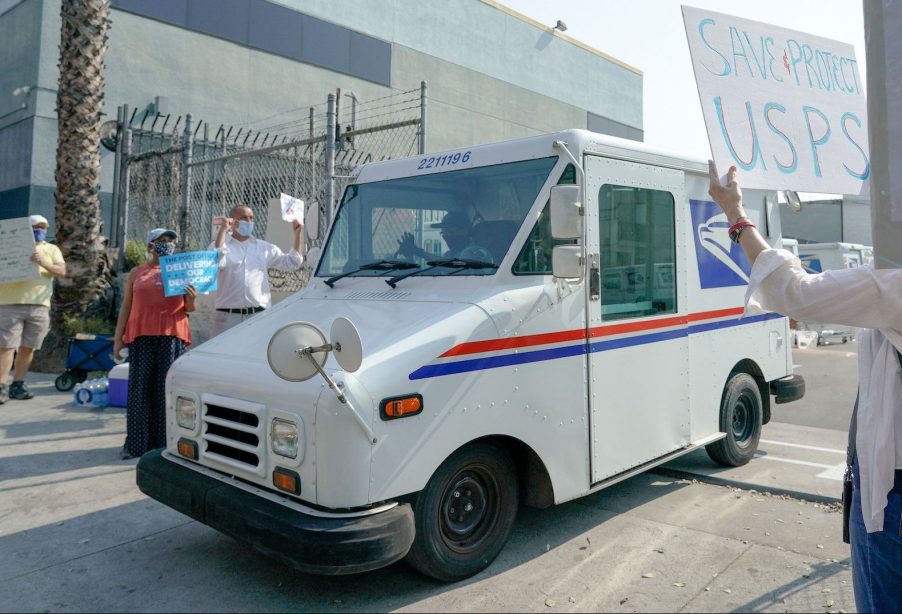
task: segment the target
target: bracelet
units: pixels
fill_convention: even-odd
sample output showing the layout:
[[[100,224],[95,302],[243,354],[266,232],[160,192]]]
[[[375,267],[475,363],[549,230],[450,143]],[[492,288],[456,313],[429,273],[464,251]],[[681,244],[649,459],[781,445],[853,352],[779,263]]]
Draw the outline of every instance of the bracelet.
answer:
[[[740,237],[743,230],[749,227],[756,228],[756,225],[746,218],[741,220],[729,228],[728,233],[731,240],[736,243],[739,243]]]

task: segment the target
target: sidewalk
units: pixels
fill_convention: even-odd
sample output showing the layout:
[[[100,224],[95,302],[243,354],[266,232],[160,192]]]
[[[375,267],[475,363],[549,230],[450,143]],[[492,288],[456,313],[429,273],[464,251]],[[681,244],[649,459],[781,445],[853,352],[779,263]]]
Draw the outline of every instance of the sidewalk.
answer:
[[[841,542],[841,517],[835,506],[705,483],[648,473],[590,496],[546,510],[521,509],[510,542],[489,569],[467,581],[450,585],[436,583],[399,564],[371,573],[347,577],[312,577],[287,568],[143,496],[134,485],[134,461],[120,461],[118,453],[124,439],[125,410],[94,411],[71,405],[71,394],[56,392],[51,374],[28,377],[36,398],[0,405],[0,611],[100,612],[191,611],[549,611],[657,611],[854,612],[848,547]],[[751,476],[762,459],[749,464]]]

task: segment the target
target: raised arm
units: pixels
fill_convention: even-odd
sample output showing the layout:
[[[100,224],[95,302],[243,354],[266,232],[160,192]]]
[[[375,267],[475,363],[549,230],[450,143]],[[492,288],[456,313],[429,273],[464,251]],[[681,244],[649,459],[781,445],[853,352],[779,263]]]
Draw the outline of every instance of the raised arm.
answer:
[[[710,183],[709,194],[724,212],[731,227],[742,220],[749,220],[742,203],[742,193],[737,180],[737,168],[732,165],[728,171],[726,185],[721,184],[714,161],[709,161],[709,177]],[[769,248],[769,246],[754,226],[743,228],[739,238],[739,243],[750,263],[754,264],[755,260],[761,252]]]
[[[118,360],[122,359],[120,352],[124,346],[123,339],[125,329],[128,321],[133,300],[133,287],[136,268],[129,273],[125,286],[125,292],[118,316],[114,337],[114,347],[113,356]]]
[[[796,256],[787,251],[771,249],[755,226],[747,226],[740,234],[739,243],[748,259],[753,265],[749,289],[746,298],[750,313],[760,310],[776,312],[799,320],[810,320],[859,327],[902,330],[902,270],[878,270],[868,267],[827,271],[819,274],[807,274]],[[709,193],[726,215],[731,226],[745,217],[736,167],[731,167],[727,174],[726,186],[721,184],[714,163],[709,162]]]

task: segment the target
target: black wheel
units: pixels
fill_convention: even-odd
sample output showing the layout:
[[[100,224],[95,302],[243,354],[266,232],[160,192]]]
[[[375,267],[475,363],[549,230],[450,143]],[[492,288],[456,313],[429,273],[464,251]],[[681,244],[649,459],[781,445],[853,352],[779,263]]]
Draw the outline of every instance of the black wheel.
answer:
[[[486,568],[498,555],[508,539],[516,514],[518,503],[518,487],[515,467],[508,453],[498,446],[486,443],[475,443],[458,450],[437,469],[423,491],[419,493],[414,505],[416,536],[406,559],[410,565],[422,573],[443,581],[457,581],[473,575]]]
[[[64,372],[55,379],[54,384],[57,390],[63,392],[67,392],[73,389],[77,381],[74,375],[69,372]]]
[[[720,464],[727,466],[740,466],[746,464],[756,452],[761,433],[763,415],[761,394],[757,383],[753,377],[746,373],[735,373],[729,378],[724,391],[720,412],[720,421],[721,429],[727,436],[706,446],[706,450],[711,459]]]
[[[842,336],[842,343],[845,344],[848,342],[848,338],[844,336],[843,338]]]

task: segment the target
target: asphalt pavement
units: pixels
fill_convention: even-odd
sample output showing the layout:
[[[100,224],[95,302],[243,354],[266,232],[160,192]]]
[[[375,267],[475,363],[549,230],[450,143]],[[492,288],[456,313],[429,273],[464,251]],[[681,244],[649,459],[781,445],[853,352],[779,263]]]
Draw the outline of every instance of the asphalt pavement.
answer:
[[[442,584],[422,576],[401,563],[374,572],[346,577],[316,577],[292,570],[140,494],[134,483],[135,461],[119,461],[125,426],[124,409],[92,410],[71,405],[71,396],[53,389],[53,375],[29,374],[35,399],[0,405],[0,612],[313,611],[552,611],[854,612],[848,547],[842,543],[836,472],[846,440],[843,431],[775,421],[765,427],[759,456],[743,468],[719,469],[700,452],[587,497],[545,510],[521,509],[511,539],[499,558],[483,573],[458,584]],[[843,365],[847,357],[837,354],[826,362]],[[801,356],[802,370],[814,362]]]

